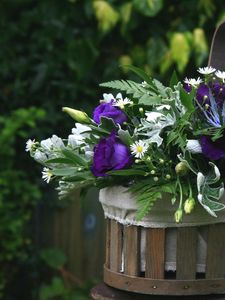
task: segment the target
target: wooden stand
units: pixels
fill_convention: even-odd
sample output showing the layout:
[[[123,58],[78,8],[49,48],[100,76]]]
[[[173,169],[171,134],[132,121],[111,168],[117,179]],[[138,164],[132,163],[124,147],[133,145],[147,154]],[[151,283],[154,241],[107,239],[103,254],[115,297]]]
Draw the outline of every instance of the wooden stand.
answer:
[[[145,295],[128,292],[118,290],[114,288],[110,287],[103,283],[100,283],[92,289],[90,293],[91,299],[98,300],[176,300],[208,300],[225,300],[225,296],[223,295],[207,295],[200,296],[202,295],[194,296],[188,296],[184,297],[182,296],[174,298],[174,296],[165,296]]]
[[[155,295],[174,295],[178,296],[195,295],[225,294],[225,224],[207,225],[205,228],[207,235],[207,254],[205,264],[205,273],[197,274],[197,238],[199,227],[185,227],[175,228],[176,232],[176,272],[165,272],[166,242],[167,230],[156,228],[146,228],[145,255],[145,271],[141,270],[140,265],[140,251],[141,247],[140,236],[140,226],[124,226],[113,220],[107,219],[106,249],[106,261],[104,269],[104,282],[108,285],[115,288],[126,291],[144,294]]]

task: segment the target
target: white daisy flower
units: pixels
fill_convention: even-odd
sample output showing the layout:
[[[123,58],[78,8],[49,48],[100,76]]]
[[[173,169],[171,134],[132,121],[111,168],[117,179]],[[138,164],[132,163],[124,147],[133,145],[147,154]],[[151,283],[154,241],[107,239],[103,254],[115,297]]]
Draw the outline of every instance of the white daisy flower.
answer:
[[[33,140],[29,139],[26,143],[25,151],[28,152],[32,152],[30,151],[34,150],[36,142],[35,143],[35,139]]]
[[[147,86],[147,82],[145,81],[144,80],[141,84],[141,86],[145,88]]]
[[[137,141],[130,146],[131,152],[136,158],[142,158],[147,151],[148,149],[148,144],[145,142],[141,140],[140,140],[138,141]]]
[[[220,71],[218,70],[215,74],[218,78],[222,79],[223,83],[225,80],[225,72],[224,71]]]
[[[185,83],[190,85],[194,87],[196,87],[201,83],[204,81],[199,77],[197,79],[193,78],[188,79],[187,76],[184,81]]]
[[[116,102],[112,104],[114,105],[112,106],[116,106],[122,108],[120,109],[124,109],[125,104],[126,105],[130,105],[134,103],[129,99],[127,97],[123,99],[122,95],[121,94],[120,92],[119,94],[117,94],[116,98]]]
[[[199,68],[197,71],[201,74],[206,75],[208,75],[213,73],[217,70],[216,69],[210,66],[208,67]]]
[[[50,182],[51,178],[53,175],[50,170],[49,168],[44,167],[42,173],[42,179],[48,183]]]

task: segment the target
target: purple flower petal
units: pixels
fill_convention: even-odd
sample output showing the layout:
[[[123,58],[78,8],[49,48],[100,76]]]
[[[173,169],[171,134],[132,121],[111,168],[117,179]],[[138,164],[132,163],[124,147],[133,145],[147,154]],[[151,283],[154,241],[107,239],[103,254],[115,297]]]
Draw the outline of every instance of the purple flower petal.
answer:
[[[95,146],[94,151],[93,164],[91,168],[92,173],[97,177],[102,177],[107,176],[107,172],[111,170],[119,170],[127,167],[131,165],[133,161],[132,156],[128,147],[121,143],[119,139],[113,131],[108,137],[100,140],[99,144]]]
[[[192,86],[191,85],[187,83],[183,83],[183,87],[186,92],[189,93],[192,91]]]
[[[212,91],[213,95],[215,98],[217,104],[221,109],[225,100],[225,86],[217,82],[212,84]]]
[[[98,124],[100,124],[101,120],[102,115],[103,117],[112,118],[115,123],[117,124],[121,124],[126,121],[127,121],[127,117],[125,113],[120,109],[119,108],[112,105],[112,101],[108,103],[102,103],[94,109],[93,116],[94,121]]]
[[[202,149],[203,154],[208,158],[212,160],[217,160],[223,158],[225,158],[225,136],[213,142],[209,136],[203,136],[200,138],[200,142]]]
[[[200,104],[204,104],[209,103],[208,98],[209,100],[209,87],[205,84],[203,83],[202,85],[201,83],[196,92],[196,98],[199,102]]]

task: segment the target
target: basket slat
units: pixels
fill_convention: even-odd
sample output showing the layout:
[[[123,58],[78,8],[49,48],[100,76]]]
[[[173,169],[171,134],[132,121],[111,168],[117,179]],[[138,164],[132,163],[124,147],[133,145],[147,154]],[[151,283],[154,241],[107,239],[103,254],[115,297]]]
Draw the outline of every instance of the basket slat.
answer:
[[[165,229],[154,229],[150,228],[146,230],[146,252],[145,256],[146,258],[146,262],[145,277],[148,278],[158,279],[162,279],[164,278],[164,274],[165,252]]]
[[[111,220],[110,231],[110,250],[109,248],[110,256],[110,266],[111,270],[116,271],[114,272],[119,272],[121,268],[122,256],[122,225],[117,222],[113,220]]]
[[[196,275],[197,250],[197,229],[196,227],[192,227],[188,228],[182,227],[184,228],[178,228],[177,231],[177,246],[176,267],[176,279],[182,280],[191,279],[195,279]]]
[[[140,231],[138,227],[136,226],[128,226],[124,227],[124,273],[128,275],[137,276],[139,275],[140,271]]]
[[[107,268],[110,268],[110,243],[111,227],[111,221],[110,219],[106,219],[106,245],[105,260],[105,264]]]
[[[224,278],[225,276],[225,253],[224,249],[225,241],[225,224],[218,224],[214,225],[210,225],[209,227],[208,236],[208,247],[207,251],[206,268],[206,278]]]

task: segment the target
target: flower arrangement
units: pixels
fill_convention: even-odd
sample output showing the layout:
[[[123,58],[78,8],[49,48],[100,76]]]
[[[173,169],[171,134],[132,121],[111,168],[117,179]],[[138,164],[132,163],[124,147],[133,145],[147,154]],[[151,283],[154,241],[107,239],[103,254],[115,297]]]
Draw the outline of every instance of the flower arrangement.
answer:
[[[129,191],[134,194],[138,204],[137,220],[141,220],[151,209],[155,202],[165,193],[171,194],[171,200],[174,207],[174,217],[176,222],[181,222],[183,213],[190,214],[197,204],[201,206],[213,217],[217,217],[217,211],[224,210],[225,206],[220,200],[224,192],[223,182],[225,175],[225,72],[209,67],[197,69],[201,76],[196,79],[185,79],[183,83],[178,81],[176,73],[173,73],[169,86],[165,86],[159,81],[148,76],[143,70],[130,66],[130,70],[134,72],[141,78],[140,83],[129,80],[117,80],[102,84],[100,86],[118,90],[127,94],[125,99],[120,92],[115,97],[111,94],[103,94],[103,99],[94,110],[92,119],[86,113],[64,106],[63,111],[69,114],[76,122],[71,134],[64,140],[55,135],[39,143],[34,140],[27,141],[26,148],[34,159],[44,166],[42,177],[47,182],[57,178],[59,195],[62,198],[75,188],[87,188],[94,185],[101,188],[113,185],[126,185]]]

